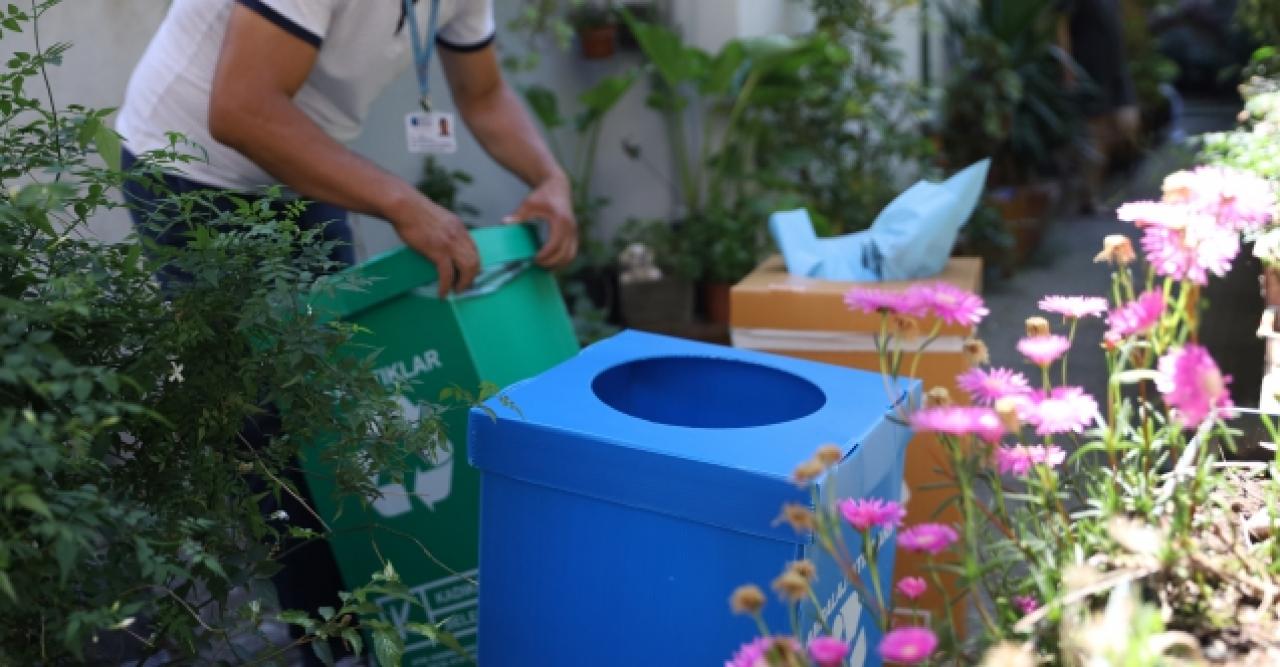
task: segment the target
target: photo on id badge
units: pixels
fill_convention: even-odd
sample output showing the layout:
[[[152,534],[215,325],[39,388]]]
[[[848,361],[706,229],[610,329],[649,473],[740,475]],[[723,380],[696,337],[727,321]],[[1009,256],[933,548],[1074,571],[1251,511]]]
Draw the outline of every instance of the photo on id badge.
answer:
[[[406,115],[406,133],[408,149],[410,153],[426,153],[451,154],[457,151],[456,129],[453,114],[447,112],[427,111],[415,111]]]

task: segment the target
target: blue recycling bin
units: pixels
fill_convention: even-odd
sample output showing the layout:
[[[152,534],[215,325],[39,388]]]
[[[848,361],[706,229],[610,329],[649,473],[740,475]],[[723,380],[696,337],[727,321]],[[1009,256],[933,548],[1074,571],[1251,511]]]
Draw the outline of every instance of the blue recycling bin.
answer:
[[[791,471],[824,443],[842,446],[846,456],[819,484],[833,485],[836,496],[899,499],[908,428],[887,418],[888,401],[878,374],[630,331],[596,344],[546,373],[514,385],[469,415],[470,460],[481,472],[481,533],[479,579],[479,662],[486,667],[598,665],[647,667],[723,665],[737,647],[756,636],[754,622],[731,614],[727,601],[734,588],[747,582],[767,587],[789,561],[808,556],[819,565],[815,591],[836,634],[855,644],[854,656],[874,665],[877,634],[855,593],[813,541],[776,520],[784,502],[808,502],[809,493],[790,482]],[[765,610],[769,624],[778,632],[791,631],[782,605],[772,600]],[[892,576],[893,543],[882,548],[881,571],[886,591]],[[812,614],[803,619],[801,634],[807,638],[820,627]],[[858,539],[849,533],[850,547],[859,554]],[[904,390],[919,393],[919,384],[911,381]]]

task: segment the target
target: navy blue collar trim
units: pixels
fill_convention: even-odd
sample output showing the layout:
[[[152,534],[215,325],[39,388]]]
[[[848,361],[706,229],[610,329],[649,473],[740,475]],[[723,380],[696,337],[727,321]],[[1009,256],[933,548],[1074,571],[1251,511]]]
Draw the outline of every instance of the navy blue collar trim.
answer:
[[[268,20],[291,35],[300,39],[318,49],[321,45],[323,39],[277,11],[260,0],[236,0],[242,5]]]

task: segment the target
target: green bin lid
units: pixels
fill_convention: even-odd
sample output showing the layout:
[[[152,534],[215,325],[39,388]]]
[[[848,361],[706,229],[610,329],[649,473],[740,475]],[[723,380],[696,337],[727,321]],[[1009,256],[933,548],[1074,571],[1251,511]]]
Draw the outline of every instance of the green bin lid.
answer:
[[[418,287],[436,282],[439,276],[432,262],[407,246],[402,246],[373,257],[332,277],[317,281],[309,302],[309,306],[326,318],[348,319],[361,312]],[[477,228],[470,232],[478,250],[482,272],[518,262],[532,260],[538,251],[539,245],[535,228],[528,223]],[[341,284],[350,284],[352,277],[369,286],[364,289],[352,289]]]

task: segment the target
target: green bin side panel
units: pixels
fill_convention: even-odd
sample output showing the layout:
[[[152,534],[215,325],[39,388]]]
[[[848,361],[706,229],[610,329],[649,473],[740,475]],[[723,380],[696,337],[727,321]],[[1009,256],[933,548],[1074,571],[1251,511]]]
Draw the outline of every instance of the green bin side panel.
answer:
[[[580,349],[572,323],[554,277],[540,269],[525,272],[495,293],[475,299],[467,299],[456,302],[464,337],[471,351],[480,379],[503,387],[539,374],[576,355]]]
[[[467,410],[462,405],[443,415],[450,439],[449,451],[431,461],[418,455],[405,462],[403,486],[393,484],[389,474],[378,477],[384,498],[368,508],[352,497],[336,503],[332,480],[312,457],[303,462],[317,510],[335,532],[330,542],[348,589],[364,584],[383,566],[378,554],[392,562],[421,607],[390,599],[377,600],[384,618],[400,626],[407,622],[443,623],[474,654],[478,596],[476,590],[479,530],[479,474],[466,461]],[[375,373],[384,384],[402,383],[405,390],[403,405],[410,416],[427,404],[438,404],[441,390],[455,385],[474,392],[483,381],[505,386],[538,374],[575,355],[579,349],[570,320],[553,276],[533,267],[490,294],[440,301],[429,289],[414,289],[366,309],[349,318],[368,330],[353,341],[352,353],[363,355],[380,348]],[[414,667],[448,667],[469,664],[451,651],[415,635],[405,635],[407,649],[402,664]]]

